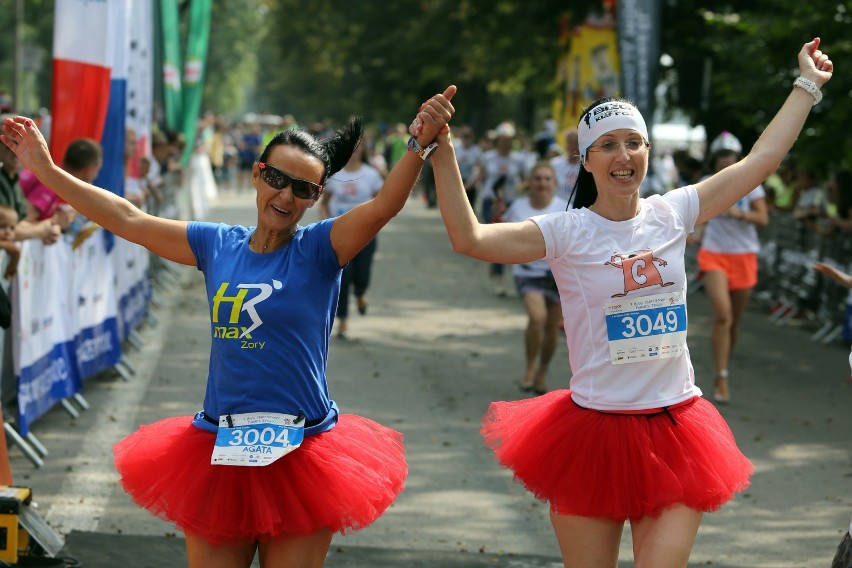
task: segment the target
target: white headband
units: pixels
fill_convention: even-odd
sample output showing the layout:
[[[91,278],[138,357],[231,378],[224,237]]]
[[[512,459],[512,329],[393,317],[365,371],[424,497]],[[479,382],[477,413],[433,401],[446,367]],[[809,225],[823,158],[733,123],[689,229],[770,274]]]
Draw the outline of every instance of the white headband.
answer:
[[[590,110],[580,121],[578,125],[578,141],[581,158],[585,159],[589,147],[601,136],[614,130],[623,129],[637,130],[647,142],[649,138],[647,128],[644,119],[638,109],[632,104],[622,101],[611,101],[597,106]]]

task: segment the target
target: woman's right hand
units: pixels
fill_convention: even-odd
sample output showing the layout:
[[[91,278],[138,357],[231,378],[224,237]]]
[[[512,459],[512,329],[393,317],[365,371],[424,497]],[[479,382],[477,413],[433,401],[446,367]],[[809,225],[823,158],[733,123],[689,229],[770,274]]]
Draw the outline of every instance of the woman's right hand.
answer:
[[[15,116],[4,119],[0,133],[0,140],[7,145],[16,156],[23,167],[35,173],[37,177],[54,165],[46,142],[38,128],[31,119],[20,116]]]

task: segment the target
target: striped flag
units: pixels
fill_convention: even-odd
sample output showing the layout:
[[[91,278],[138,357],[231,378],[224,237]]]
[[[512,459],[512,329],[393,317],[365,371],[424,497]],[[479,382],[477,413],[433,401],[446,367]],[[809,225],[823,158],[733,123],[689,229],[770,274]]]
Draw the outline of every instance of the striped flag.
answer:
[[[131,15],[130,0],[109,0],[110,9],[109,14],[110,22],[106,34],[109,38],[110,49],[108,63],[110,70],[110,84],[106,120],[100,140],[103,151],[103,163],[99,173],[93,184],[123,196],[125,177],[124,166],[128,71],[128,58],[130,38]]]
[[[61,164],[68,144],[76,138],[87,137],[100,141],[105,121],[110,93],[110,43],[113,38],[107,31],[110,26],[110,8],[114,3],[106,0],[56,0],[55,7],[52,112],[52,127],[50,139],[50,147],[54,160]]]

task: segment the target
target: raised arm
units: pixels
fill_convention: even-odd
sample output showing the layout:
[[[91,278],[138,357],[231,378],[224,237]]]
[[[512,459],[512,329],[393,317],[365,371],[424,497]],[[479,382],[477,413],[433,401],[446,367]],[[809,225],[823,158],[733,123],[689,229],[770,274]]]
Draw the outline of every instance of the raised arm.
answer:
[[[79,180],[54,164],[43,137],[33,121],[25,117],[17,116],[3,120],[1,139],[15,154],[23,166],[31,171],[47,186],[84,216],[124,239],[140,244],[163,258],[194,266],[196,261],[189,246],[185,221],[170,220],[148,215],[122,197]]]
[[[350,210],[335,220],[330,235],[332,246],[341,265],[348,263],[404,206],[423,166],[423,160],[412,151],[408,151],[393,167],[380,190],[374,198]],[[442,93],[434,96],[423,104],[417,115],[423,126],[422,132],[417,136],[417,143],[424,148],[433,142],[438,133],[448,122],[454,113],[454,109],[450,101],[456,92],[456,87],[452,84]]]
[[[485,225],[480,224],[473,211],[467,198],[453,147],[446,132],[438,136],[438,148],[433,154],[433,167],[439,207],[454,251],[485,261],[510,264],[528,262],[542,258],[545,254],[545,243],[543,235],[537,225],[532,221],[498,223]]]
[[[728,209],[773,173],[792,146],[800,132],[816,98],[803,88],[794,87],[781,108],[763,132],[749,153],[744,159],[697,184],[700,207],[698,223],[703,223]],[[803,46],[798,55],[800,77],[812,82],[819,90],[833,75],[833,64],[825,53],[819,50],[820,38],[816,38]]]

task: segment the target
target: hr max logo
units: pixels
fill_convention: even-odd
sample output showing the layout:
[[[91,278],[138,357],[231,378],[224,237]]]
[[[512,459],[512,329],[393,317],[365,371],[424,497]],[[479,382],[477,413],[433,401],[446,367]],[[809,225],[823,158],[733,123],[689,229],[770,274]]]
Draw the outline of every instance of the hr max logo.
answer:
[[[223,281],[213,298],[212,313],[212,321],[214,325],[214,337],[243,339],[250,336],[251,332],[258,328],[263,322],[257,310],[257,305],[270,297],[273,291],[282,288],[282,282],[273,279],[271,284],[239,284],[235,287],[239,290],[235,295],[227,295],[229,283]],[[230,304],[230,309],[227,318],[227,323],[234,326],[222,325],[217,326],[214,324],[220,323],[220,311],[226,310],[224,304]],[[241,312],[246,312],[253,324],[248,327],[237,326]],[[257,290],[258,294],[247,300],[249,290]]]

